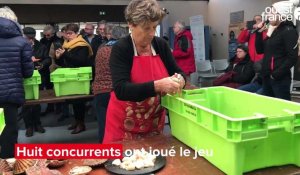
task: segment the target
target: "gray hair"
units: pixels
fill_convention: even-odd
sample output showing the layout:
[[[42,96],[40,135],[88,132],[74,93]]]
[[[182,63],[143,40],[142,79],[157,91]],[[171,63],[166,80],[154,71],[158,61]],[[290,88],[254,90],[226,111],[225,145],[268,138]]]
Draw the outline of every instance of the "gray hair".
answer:
[[[46,33],[44,32],[49,32],[53,34],[55,33],[55,30],[53,26],[49,25],[48,25],[44,27],[43,32]]]
[[[119,26],[114,26],[112,30],[112,38],[117,39],[119,39],[127,35],[128,34],[127,30],[123,27]]]
[[[143,25],[146,23],[159,21],[160,22],[166,14],[166,11],[160,7],[156,0],[132,0],[126,8],[125,11],[125,17],[126,21],[130,24],[137,25],[141,24]]]
[[[112,33],[112,31],[114,27],[114,25],[110,23],[108,23],[107,25],[106,23],[105,32],[106,33]]]
[[[101,20],[100,23],[99,21],[97,25],[100,26],[98,25],[102,24],[106,25],[108,23],[104,20]]]
[[[0,17],[5,18],[11,20],[15,22],[18,22],[17,16],[16,15],[9,7],[5,6],[1,8],[0,9]]]
[[[185,22],[180,20],[175,22],[176,23],[177,23],[180,29],[183,30],[184,30],[186,26],[185,27]]]

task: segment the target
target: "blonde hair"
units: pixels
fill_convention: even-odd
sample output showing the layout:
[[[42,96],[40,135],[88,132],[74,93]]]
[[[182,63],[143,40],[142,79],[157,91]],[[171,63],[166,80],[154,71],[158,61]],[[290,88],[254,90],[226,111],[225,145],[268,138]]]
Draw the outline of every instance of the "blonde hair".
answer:
[[[125,11],[125,17],[126,21],[130,24],[137,25],[141,24],[143,25],[146,23],[159,21],[160,22],[166,14],[166,11],[160,7],[156,0],[132,0],[126,8]]]
[[[18,22],[17,16],[16,15],[9,7],[5,6],[1,8],[0,9],[0,17],[8,19],[13,21]]]

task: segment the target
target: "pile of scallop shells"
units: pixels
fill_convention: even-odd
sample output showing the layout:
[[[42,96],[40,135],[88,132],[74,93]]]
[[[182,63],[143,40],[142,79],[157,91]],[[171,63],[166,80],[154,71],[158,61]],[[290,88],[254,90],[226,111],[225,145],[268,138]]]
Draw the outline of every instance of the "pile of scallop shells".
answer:
[[[0,159],[0,174],[3,174],[7,172],[11,172],[12,170],[12,169],[9,165],[7,161],[4,159]]]

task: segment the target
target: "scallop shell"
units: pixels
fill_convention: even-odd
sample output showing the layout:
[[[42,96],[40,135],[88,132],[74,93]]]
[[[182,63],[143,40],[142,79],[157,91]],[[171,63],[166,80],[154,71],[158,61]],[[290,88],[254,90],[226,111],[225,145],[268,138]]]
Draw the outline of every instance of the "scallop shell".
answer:
[[[49,160],[48,163],[48,167],[53,168],[57,168],[62,166],[68,161],[66,160]]]
[[[103,164],[108,160],[106,159],[85,159],[83,162],[83,164],[87,166],[94,167],[99,166]]]
[[[11,168],[12,169],[16,161],[16,159],[14,158],[10,158],[6,159],[6,160]]]
[[[70,170],[69,175],[85,175],[89,173],[91,170],[92,172],[92,168],[88,166],[76,166],[74,167]]]
[[[8,163],[5,159],[1,159],[0,162],[0,173],[12,171],[12,170]]]
[[[10,172],[3,172],[2,175],[13,175],[13,171],[8,171]]]
[[[36,160],[30,159],[17,159],[14,165],[14,174],[19,174],[24,173],[27,168],[31,167],[35,164]]]

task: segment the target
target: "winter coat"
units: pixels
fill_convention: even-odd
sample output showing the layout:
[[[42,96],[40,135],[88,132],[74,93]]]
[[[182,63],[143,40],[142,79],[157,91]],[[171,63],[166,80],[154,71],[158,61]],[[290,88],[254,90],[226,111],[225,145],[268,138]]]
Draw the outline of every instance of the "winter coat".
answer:
[[[244,84],[250,83],[255,74],[253,67],[253,63],[250,59],[250,58],[247,53],[245,58],[241,61],[235,64],[234,62],[236,58],[230,60],[230,64],[229,65],[225,71],[226,72],[233,71],[234,73],[232,80],[234,83],[238,83],[243,85]]]
[[[5,18],[0,18],[0,104],[6,103],[23,104],[25,100],[25,97],[23,85],[23,79],[31,77],[34,69],[32,59],[32,50],[30,45],[26,39],[22,35],[22,31],[20,27],[16,22],[9,20]]]
[[[191,32],[187,30],[185,30],[181,32],[175,37],[174,46],[173,55],[175,59],[178,66],[183,70],[186,75],[190,75],[192,73],[196,71],[195,60],[193,42],[192,43],[193,38]]]
[[[256,42],[256,48],[258,53],[264,53],[264,57],[262,65],[262,69],[261,73],[263,77],[268,77],[272,76],[276,80],[291,79],[291,73],[290,69],[296,65],[298,57],[298,33],[293,23],[289,21],[284,21],[286,22],[281,22],[279,26],[274,30],[270,37],[267,37],[264,41],[262,35],[262,34],[257,33]]]
[[[248,42],[249,53],[250,59],[254,62],[256,62],[260,60],[264,57],[264,54],[261,54],[257,53],[255,44],[256,38],[256,33],[252,33],[248,30],[242,30],[238,37],[238,43],[244,44],[244,43]],[[265,31],[261,33],[264,40],[266,37],[266,31]]]

